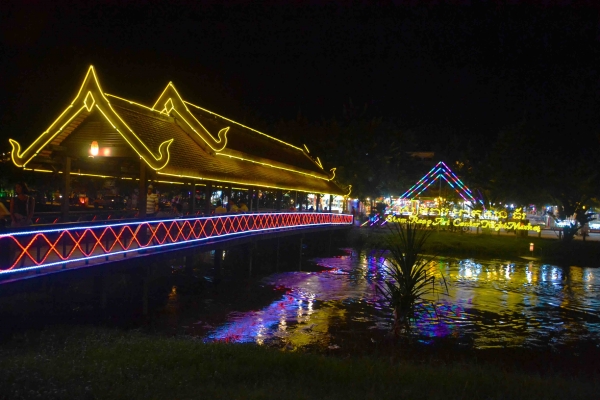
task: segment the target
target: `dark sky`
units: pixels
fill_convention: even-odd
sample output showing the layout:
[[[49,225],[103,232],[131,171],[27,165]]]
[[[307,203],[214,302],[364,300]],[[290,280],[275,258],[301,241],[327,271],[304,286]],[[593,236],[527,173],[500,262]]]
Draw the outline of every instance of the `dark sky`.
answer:
[[[99,5],[91,2],[41,2],[21,1],[0,4],[1,53],[0,76],[0,124],[2,143],[0,149],[8,149],[8,136],[28,141],[40,134],[70,102],[90,63],[96,66],[104,91],[151,105],[170,80],[187,100],[263,130],[276,121],[294,118],[300,110],[310,121],[340,116],[344,103],[368,104],[372,114],[392,119],[405,128],[435,126],[449,129],[458,134],[483,139],[524,119],[542,121],[550,126],[600,131],[600,30],[598,9],[589,2],[562,1],[554,2],[483,1],[472,7],[468,1],[438,2],[384,2],[374,6],[365,3],[271,2],[259,5],[239,1],[225,7],[218,2],[106,2]]]

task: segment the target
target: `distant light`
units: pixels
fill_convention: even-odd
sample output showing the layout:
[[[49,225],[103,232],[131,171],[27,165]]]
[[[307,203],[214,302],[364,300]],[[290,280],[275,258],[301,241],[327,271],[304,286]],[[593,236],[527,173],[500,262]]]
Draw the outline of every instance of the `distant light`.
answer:
[[[99,146],[97,141],[92,141],[91,145],[90,152],[92,156],[97,156],[99,151]]]
[[[108,148],[104,148],[103,151],[103,155],[106,156],[110,156],[110,149]]]

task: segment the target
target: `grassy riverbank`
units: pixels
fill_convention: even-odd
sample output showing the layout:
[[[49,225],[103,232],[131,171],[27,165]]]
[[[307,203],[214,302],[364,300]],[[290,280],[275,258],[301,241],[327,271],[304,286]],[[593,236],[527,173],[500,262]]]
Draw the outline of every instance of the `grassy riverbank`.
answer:
[[[100,328],[81,328],[70,330],[56,328],[45,332],[18,336],[0,346],[0,398],[15,399],[43,398],[48,399],[126,399],[247,398],[277,399],[284,398],[354,399],[377,398],[440,399],[476,398],[497,399],[512,398],[535,399],[594,398],[600,388],[598,381],[590,377],[532,373],[483,363],[476,358],[451,362],[404,359],[393,356],[368,356],[340,357],[284,351],[248,345],[214,344],[207,345],[190,338],[170,338],[151,336],[138,332],[125,332]]]
[[[561,242],[556,239],[540,238],[536,236],[522,237],[514,235],[499,235],[487,233],[483,234],[450,232],[433,232],[425,247],[425,252],[442,256],[496,259],[515,261],[532,256],[529,247],[530,243],[534,243],[534,256],[538,262],[563,266],[600,267],[600,241],[574,241],[570,243]],[[378,248],[378,245],[389,231],[383,227],[376,229],[355,229],[350,233],[349,242],[354,246],[368,248]]]

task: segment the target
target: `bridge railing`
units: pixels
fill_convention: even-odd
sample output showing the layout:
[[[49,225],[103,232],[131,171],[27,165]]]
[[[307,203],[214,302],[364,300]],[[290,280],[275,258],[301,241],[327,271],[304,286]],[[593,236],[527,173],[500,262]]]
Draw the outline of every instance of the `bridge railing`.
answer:
[[[280,213],[256,213],[214,216],[143,220],[105,221],[93,223],[61,224],[14,229],[0,234],[0,279],[7,278],[16,273],[33,272],[48,272],[70,268],[76,268],[144,253],[149,250],[169,249],[175,247],[222,240],[238,236],[263,234],[274,231],[323,226],[352,225],[352,215],[331,213],[299,212]]]

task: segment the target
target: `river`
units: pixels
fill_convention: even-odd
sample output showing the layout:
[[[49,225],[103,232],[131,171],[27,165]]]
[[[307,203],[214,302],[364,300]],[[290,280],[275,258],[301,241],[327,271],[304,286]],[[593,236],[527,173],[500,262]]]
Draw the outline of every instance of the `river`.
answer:
[[[430,299],[433,305],[428,312],[420,312],[414,334],[418,341],[426,343],[441,339],[450,339],[457,344],[477,349],[500,347],[546,348],[556,349],[576,347],[580,343],[600,343],[600,283],[597,270],[577,267],[561,268],[525,260],[512,262],[496,260],[488,261],[464,259],[439,258],[432,267],[440,277],[444,276],[448,284],[448,293]],[[311,346],[339,348],[334,332],[343,330],[361,335],[372,335],[375,340],[390,331],[390,311],[376,288],[386,277],[380,258],[356,254],[349,250],[347,255],[331,258],[320,258],[312,260],[325,269],[319,272],[288,272],[270,275],[262,281],[264,285],[277,288],[280,294],[270,303],[250,311],[233,311],[228,313],[225,322],[209,329],[204,336],[204,341],[250,342],[297,348]]]

